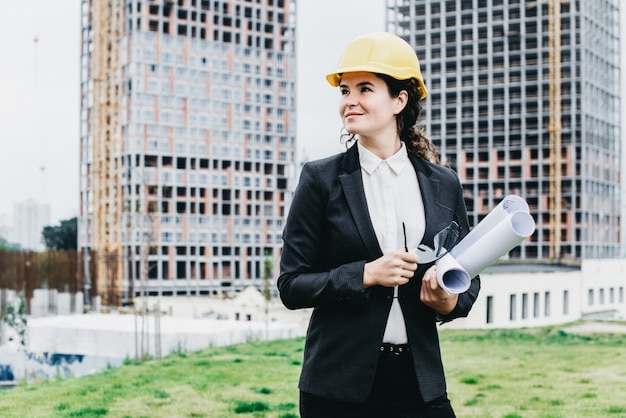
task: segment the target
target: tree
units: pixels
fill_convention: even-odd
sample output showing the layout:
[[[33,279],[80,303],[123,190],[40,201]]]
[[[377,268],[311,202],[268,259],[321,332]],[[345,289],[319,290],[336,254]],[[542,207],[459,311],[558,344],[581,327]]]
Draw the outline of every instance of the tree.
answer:
[[[65,220],[61,220],[59,225],[55,226],[48,226],[44,227],[42,234],[46,247],[47,248],[55,250],[66,250],[77,249],[77,217]]]

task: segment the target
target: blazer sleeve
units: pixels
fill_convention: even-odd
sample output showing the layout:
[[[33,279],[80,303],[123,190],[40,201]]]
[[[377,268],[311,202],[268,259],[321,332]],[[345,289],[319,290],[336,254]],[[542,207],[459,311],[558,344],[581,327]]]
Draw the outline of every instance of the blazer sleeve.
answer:
[[[337,185],[333,183],[337,177],[336,170],[330,169],[328,162],[321,167],[315,162],[308,162],[302,169],[298,186],[294,194],[283,232],[283,241],[278,282],[278,288],[282,302],[289,309],[316,307],[330,305],[362,304],[366,302],[368,292],[363,292],[363,275],[365,260],[353,259],[334,266],[329,263],[329,252],[333,251],[334,244],[329,238],[330,223],[326,213],[329,191]]]

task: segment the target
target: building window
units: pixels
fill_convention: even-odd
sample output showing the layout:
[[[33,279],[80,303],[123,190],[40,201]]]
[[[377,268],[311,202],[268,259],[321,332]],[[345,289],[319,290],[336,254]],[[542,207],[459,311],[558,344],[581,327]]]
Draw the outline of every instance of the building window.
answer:
[[[510,297],[510,319],[511,321],[516,320],[516,296],[515,294],[511,294]]]
[[[539,297],[539,293],[535,292],[533,296],[533,316],[534,318],[538,318],[540,315],[540,311],[539,304],[540,302]]]
[[[528,316],[528,295],[527,293],[523,293],[522,296],[522,311],[521,316],[522,314],[522,319],[526,319]]]
[[[486,323],[489,324],[493,323],[493,296],[487,296],[486,301]]]
[[[545,292],[544,297],[544,315],[547,317],[551,316],[550,315],[550,292]]]
[[[563,313],[564,315],[568,315],[569,313],[569,292],[568,290],[564,290],[563,295]]]
[[[593,289],[589,289],[588,292],[588,304],[589,306],[593,306],[594,304],[594,293]]]
[[[604,288],[603,288],[599,290],[599,304],[602,305],[605,303],[604,298]]]

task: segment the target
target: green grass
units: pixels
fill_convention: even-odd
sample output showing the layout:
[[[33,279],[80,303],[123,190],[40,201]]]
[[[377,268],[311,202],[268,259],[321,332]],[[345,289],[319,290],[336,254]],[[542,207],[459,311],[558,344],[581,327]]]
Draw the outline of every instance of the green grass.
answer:
[[[295,418],[299,417],[297,382],[301,366],[303,339],[289,340],[214,348],[192,353],[175,353],[163,359],[139,364],[130,361],[122,367],[79,378],[37,383],[0,392],[0,416],[7,417],[254,417]],[[566,334],[552,327],[534,329],[478,331],[444,330],[440,333],[450,398],[459,417],[538,418],[561,418],[593,417],[626,418],[626,334],[579,336]]]

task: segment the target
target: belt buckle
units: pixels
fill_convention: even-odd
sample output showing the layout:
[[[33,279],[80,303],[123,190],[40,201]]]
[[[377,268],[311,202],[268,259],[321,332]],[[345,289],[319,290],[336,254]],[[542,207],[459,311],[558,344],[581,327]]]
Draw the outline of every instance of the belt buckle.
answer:
[[[400,355],[409,351],[411,351],[410,350],[408,346],[388,344],[389,345],[381,345],[380,350],[382,352],[387,352],[396,355]]]

